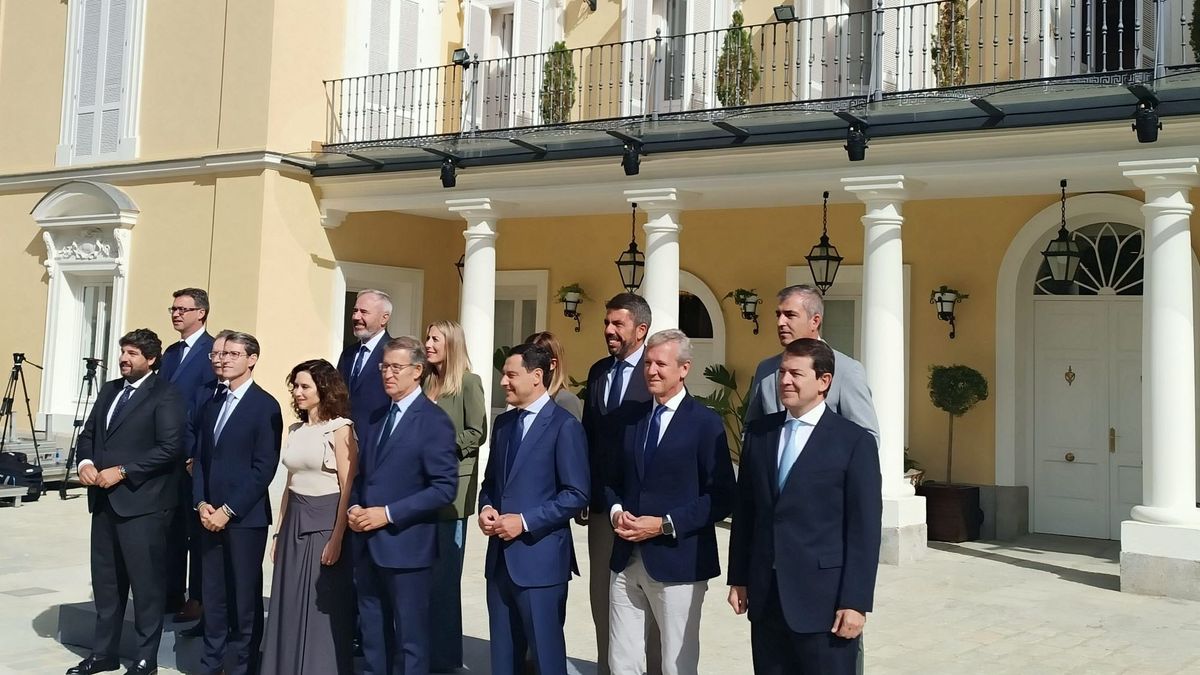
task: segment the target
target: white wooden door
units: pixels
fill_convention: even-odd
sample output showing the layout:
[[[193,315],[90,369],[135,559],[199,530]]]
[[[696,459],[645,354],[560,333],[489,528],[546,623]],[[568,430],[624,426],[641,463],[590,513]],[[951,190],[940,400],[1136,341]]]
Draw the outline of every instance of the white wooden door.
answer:
[[[1038,532],[1106,539],[1119,537],[1121,523],[1141,498],[1141,446],[1140,411],[1141,330],[1140,300],[1040,300],[1035,303],[1035,427],[1034,530]]]

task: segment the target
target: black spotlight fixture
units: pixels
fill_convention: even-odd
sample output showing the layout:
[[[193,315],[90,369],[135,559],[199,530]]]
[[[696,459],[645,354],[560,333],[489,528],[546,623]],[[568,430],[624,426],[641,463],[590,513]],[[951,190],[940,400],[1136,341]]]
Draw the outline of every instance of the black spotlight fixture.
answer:
[[[774,16],[777,22],[791,22],[797,19],[794,5],[781,4],[773,8]]]
[[[1046,248],[1042,253],[1048,266],[1052,279],[1057,282],[1073,282],[1080,262],[1080,247],[1068,231],[1066,225],[1066,192],[1067,180],[1063,178],[1060,182],[1061,196],[1060,202],[1061,208],[1061,214],[1060,227],[1056,237],[1049,242]]]
[[[820,291],[822,295],[832,286],[839,268],[843,260],[835,246],[830,243],[827,233],[827,212],[829,192],[825,190],[823,197],[822,235],[818,244],[811,248],[809,255],[805,256],[815,284]]]
[[[452,63],[464,69],[469,69],[472,64],[472,60],[467,49],[463,48],[457,48],[452,53]]]
[[[1152,99],[1143,99],[1138,102],[1135,112],[1132,127],[1139,143],[1153,143],[1157,141],[1162,126],[1157,111],[1157,101]]]
[[[626,176],[631,176],[638,175],[640,171],[640,165],[641,145],[636,143],[625,142],[621,164]]]
[[[464,253],[455,264],[456,269],[461,283],[464,279],[465,253]]]
[[[443,188],[452,188],[456,186],[456,166],[454,162],[450,157],[444,158],[441,166],[440,177]]]
[[[848,127],[847,134],[847,140],[844,148],[847,152],[849,161],[863,161],[865,158],[865,153],[868,147],[869,136],[868,135],[868,126],[864,123],[853,123]]]
[[[639,289],[643,279],[645,264],[645,255],[639,250],[636,240],[636,215],[637,203],[632,203],[631,208],[631,239],[628,249],[621,254],[615,263],[618,268],[623,286],[627,292],[634,293]]]

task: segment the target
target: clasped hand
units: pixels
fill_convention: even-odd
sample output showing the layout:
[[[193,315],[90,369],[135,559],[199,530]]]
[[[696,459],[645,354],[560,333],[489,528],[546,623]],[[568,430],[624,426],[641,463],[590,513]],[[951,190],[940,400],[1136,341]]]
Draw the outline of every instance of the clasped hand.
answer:
[[[348,524],[351,530],[358,532],[367,532],[385,527],[388,523],[387,513],[385,507],[362,507],[354,504],[348,511]]]
[[[613,515],[612,521],[615,534],[623,539],[633,542],[641,542],[661,535],[663,527],[663,518],[656,516],[635,516],[627,511],[620,511]]]
[[[229,521],[229,516],[225,513],[224,509],[217,509],[207,502],[200,504],[198,511],[202,526],[206,529],[212,532],[220,532],[225,528]]]
[[[119,467],[112,467],[102,470],[98,470],[92,462],[80,467],[78,471],[78,475],[80,483],[86,486],[97,486],[103,488],[108,488],[114,486],[123,480]]]
[[[520,514],[500,514],[494,507],[486,506],[480,513],[478,517],[478,523],[481,530],[486,536],[498,536],[505,541],[510,541],[518,537],[525,531]]]

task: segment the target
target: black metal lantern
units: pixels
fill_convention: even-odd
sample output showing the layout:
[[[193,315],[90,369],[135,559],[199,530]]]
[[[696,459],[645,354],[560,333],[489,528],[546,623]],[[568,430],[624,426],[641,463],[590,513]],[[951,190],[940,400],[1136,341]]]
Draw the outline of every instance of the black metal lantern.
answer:
[[[1042,253],[1047,263],[1052,279],[1058,282],[1073,282],[1080,262],[1080,247],[1066,228],[1066,192],[1067,180],[1063,178],[1060,182],[1061,194],[1061,216],[1060,227],[1056,237],[1048,243],[1046,248]]]
[[[622,283],[627,292],[634,293],[640,288],[643,279],[645,266],[645,255],[639,250],[636,240],[636,212],[637,204],[633,203],[631,211],[631,239],[628,249],[621,254],[615,263],[618,268]]]
[[[580,332],[581,328],[581,314],[577,311],[581,300],[581,294],[577,293],[568,293],[563,296],[562,302],[563,304],[563,313],[566,318],[573,319],[576,321],[575,332]]]
[[[456,269],[461,283],[464,279],[465,253],[464,253],[455,264]]]
[[[742,298],[740,303],[741,313],[743,318],[748,321],[752,321],[754,325],[753,334],[759,334],[759,329],[757,307],[760,302],[759,296],[755,294],[751,294]]]
[[[830,243],[827,234],[827,218],[829,191],[824,191],[823,199],[822,234],[818,244],[812,247],[809,255],[805,256],[816,286],[823,295],[833,284],[838,270],[843,259],[839,254],[835,246]]]
[[[956,335],[956,328],[955,305],[966,299],[968,295],[943,285],[930,293],[930,303],[935,306],[937,316],[939,320],[948,322],[950,329],[949,338],[954,339]]]

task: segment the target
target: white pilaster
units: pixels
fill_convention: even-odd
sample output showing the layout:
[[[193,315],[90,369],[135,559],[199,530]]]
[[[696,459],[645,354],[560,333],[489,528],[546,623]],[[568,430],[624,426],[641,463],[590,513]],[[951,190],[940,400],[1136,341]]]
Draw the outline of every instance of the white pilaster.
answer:
[[[460,322],[464,331],[467,350],[472,366],[472,371],[482,379],[484,387],[485,408],[491,410],[492,359],[494,336],[496,271],[496,243],[499,216],[495,209],[497,205],[487,198],[446,200],[448,211],[466,219],[465,240],[465,254],[460,304]],[[480,463],[485,462],[485,458],[481,456]]]
[[[1141,593],[1200,599],[1200,512],[1196,507],[1196,409],[1191,241],[1189,189],[1200,184],[1200,158],[1120,162],[1124,175],[1145,192],[1143,327],[1142,421],[1143,433],[1143,504],[1133,507],[1130,520],[1122,523],[1122,589]]]
[[[917,559],[924,554],[926,539],[924,498],[914,496],[913,487],[903,478],[906,378],[905,370],[904,289],[901,230],[903,223],[902,205],[907,195],[906,182],[902,175],[842,178],[843,187],[865,204],[863,283],[862,338],[863,362],[880,427],[880,460],[884,509],[882,561],[898,564]]]
[[[657,188],[653,189],[628,190],[624,192],[628,203],[635,204],[648,215],[644,230],[646,234],[645,269],[641,293],[650,306],[653,318],[651,332],[678,327],[678,308],[680,260],[679,247],[681,196],[674,188]]]

